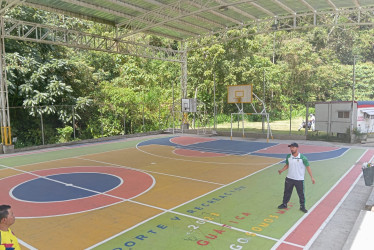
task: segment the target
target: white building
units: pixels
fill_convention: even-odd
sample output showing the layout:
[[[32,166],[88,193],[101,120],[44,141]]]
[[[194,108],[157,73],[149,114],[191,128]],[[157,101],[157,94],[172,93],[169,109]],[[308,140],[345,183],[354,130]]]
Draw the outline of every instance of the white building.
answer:
[[[315,111],[316,123],[315,121],[316,130],[323,131],[330,133],[349,133],[352,124],[354,129],[355,128],[362,133],[374,133],[374,101],[355,101],[353,104],[353,109],[352,108],[352,101],[333,101],[331,102],[324,102],[316,103],[315,107]],[[353,110],[353,116],[353,120],[352,117],[352,110]]]

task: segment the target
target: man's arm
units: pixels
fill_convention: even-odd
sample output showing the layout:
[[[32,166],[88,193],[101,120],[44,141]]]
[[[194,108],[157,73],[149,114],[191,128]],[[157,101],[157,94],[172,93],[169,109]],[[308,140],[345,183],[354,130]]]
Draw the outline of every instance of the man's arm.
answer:
[[[310,166],[309,166],[305,168],[307,169],[307,171],[309,174],[311,178],[313,184],[315,184],[315,179],[313,177],[312,172]]]
[[[280,174],[286,170],[287,170],[289,166],[286,164],[282,169],[278,170],[279,175]]]

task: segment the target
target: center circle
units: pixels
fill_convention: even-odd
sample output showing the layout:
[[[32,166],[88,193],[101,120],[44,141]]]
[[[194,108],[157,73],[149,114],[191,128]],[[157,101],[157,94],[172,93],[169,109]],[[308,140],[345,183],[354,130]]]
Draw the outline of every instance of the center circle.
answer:
[[[116,176],[104,173],[95,173],[91,172],[85,173],[77,172],[79,173],[67,173],[45,176],[25,182],[12,189],[10,193],[15,199],[32,202],[52,202],[74,200],[89,197],[112,190],[122,184],[122,179]]]

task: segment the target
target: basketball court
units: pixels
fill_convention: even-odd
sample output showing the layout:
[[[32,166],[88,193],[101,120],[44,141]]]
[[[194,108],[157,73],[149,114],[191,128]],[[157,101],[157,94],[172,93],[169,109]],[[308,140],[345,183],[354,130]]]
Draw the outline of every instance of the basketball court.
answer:
[[[300,144],[299,150],[309,158],[316,184],[312,185],[308,174],[305,180],[307,215],[299,211],[298,198],[294,192],[287,210],[276,209],[282,199],[285,175],[279,175],[277,171],[284,165],[284,160],[289,151],[286,143],[255,142],[248,139],[234,140],[227,138],[184,135],[164,136],[160,135],[76,146],[64,147],[1,156],[0,185],[1,203],[11,205],[18,219],[12,228],[24,249],[219,249],[301,249],[311,245],[321,229],[344,199],[361,175],[361,163],[373,159],[374,150]]]

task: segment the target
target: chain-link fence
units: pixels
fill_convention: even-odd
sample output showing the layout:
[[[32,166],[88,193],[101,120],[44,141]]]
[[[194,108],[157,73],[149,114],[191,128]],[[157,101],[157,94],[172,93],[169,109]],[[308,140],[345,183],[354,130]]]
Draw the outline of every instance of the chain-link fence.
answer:
[[[79,109],[72,105],[37,106],[31,107],[10,107],[10,115],[12,139],[15,148],[19,148],[43,145],[98,138],[155,131],[178,132],[188,129],[196,129],[198,133],[205,133],[207,125],[209,127],[209,119],[204,104],[201,104],[196,113],[189,113],[185,116],[181,111],[181,106],[180,102],[173,103],[155,103],[151,104],[143,103],[132,103],[126,104],[120,109],[107,109],[104,111],[98,107],[89,107],[85,109]]]

